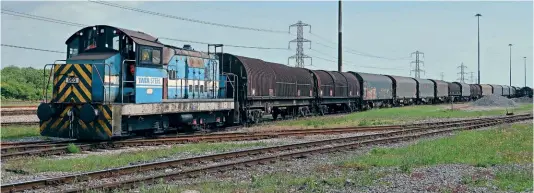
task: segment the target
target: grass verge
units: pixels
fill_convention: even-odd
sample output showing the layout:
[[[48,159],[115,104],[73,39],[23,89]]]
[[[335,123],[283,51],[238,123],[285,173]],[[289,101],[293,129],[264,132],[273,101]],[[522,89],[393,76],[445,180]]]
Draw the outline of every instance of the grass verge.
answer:
[[[365,156],[350,158],[342,164],[355,165],[388,166],[406,166],[410,167],[428,165],[458,163],[468,164],[476,166],[492,166],[497,164],[520,163],[528,163],[532,161],[532,142],[533,128],[531,124],[513,124],[510,129],[506,126],[502,126],[496,129],[481,131],[461,131],[455,136],[443,138],[435,140],[422,140],[413,145],[402,148],[376,148],[371,151]]]
[[[367,126],[391,124],[397,124],[405,122],[435,118],[463,118],[498,115],[504,115],[507,109],[472,111],[443,109],[443,106],[425,105],[421,106],[412,106],[399,108],[377,109],[362,112],[358,112],[347,115],[332,117],[318,117],[281,122],[276,125],[283,126],[291,126],[315,128],[337,126]],[[516,108],[513,112],[517,114],[520,113],[530,112],[534,109],[532,104],[526,104]]]
[[[245,143],[241,144],[233,143],[209,143],[187,144],[166,148],[117,153],[118,154],[102,155],[90,155],[82,157],[59,159],[53,159],[38,157],[27,158],[25,159],[9,160],[3,164],[3,168],[18,169],[23,169],[27,172],[34,173],[54,171],[68,172],[83,171],[90,171],[122,166],[126,166],[130,164],[136,164],[144,162],[148,162],[156,159],[168,157],[174,154],[183,153],[197,154],[210,151],[215,153],[233,150],[239,148],[266,146],[265,143],[258,142],[256,143]],[[73,151],[80,150],[74,146]]]
[[[28,137],[40,136],[39,130],[38,126],[3,126],[1,129],[1,139],[10,139]]]

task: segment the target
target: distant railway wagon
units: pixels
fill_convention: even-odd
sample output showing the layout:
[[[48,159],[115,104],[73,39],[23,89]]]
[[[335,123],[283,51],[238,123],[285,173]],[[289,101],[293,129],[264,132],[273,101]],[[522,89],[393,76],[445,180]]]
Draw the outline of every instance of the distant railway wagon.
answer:
[[[496,85],[470,85],[462,83],[359,72],[342,72],[301,68],[223,52],[221,44],[208,44],[208,52],[195,51],[190,45],[178,47],[161,43],[159,39],[143,32],[103,25],[85,27],[73,33],[66,41],[66,59],[45,65],[45,71],[50,70],[51,90],[44,86],[45,101],[38,106],[37,115],[40,121],[40,132],[43,136],[89,140],[108,140],[136,135],[143,136],[170,132],[207,130],[234,125],[249,125],[259,123],[267,115],[271,115],[273,119],[317,115],[406,105],[447,102],[451,97],[463,101],[494,93],[511,97],[532,96],[532,89],[528,87],[518,88]]]
[[[434,82],[430,81],[432,80],[415,78],[413,79],[416,80],[417,84],[417,95],[418,103],[426,104],[431,103],[432,103],[435,97],[435,89]]]
[[[356,77],[352,74],[344,72],[329,71],[319,70],[309,70],[313,75],[316,82],[316,90],[318,103],[322,104],[318,108],[321,114],[328,112],[343,110],[353,111],[358,109],[359,105],[360,91],[359,86],[359,82]]]
[[[533,89],[529,87],[522,87],[518,92],[518,97],[528,97],[532,98],[533,96]]]
[[[513,86],[510,88],[510,98],[515,97],[517,93],[517,87]]]
[[[503,95],[503,87],[499,85],[493,85],[492,83],[491,87],[493,88],[492,91],[493,89],[493,94],[501,96]]]
[[[482,90],[482,94],[483,96],[492,95],[493,93],[493,87],[491,85],[487,84],[481,84],[480,86]]]
[[[466,101],[470,100],[471,94],[471,88],[468,84],[457,82],[452,82],[450,83],[449,84],[449,95],[454,97],[454,101]]]
[[[481,85],[475,84],[470,84],[469,87],[470,85],[471,95],[471,99],[474,100],[475,100],[481,97],[482,95],[482,90]]]
[[[506,85],[502,85],[503,90],[503,94],[502,95],[507,97],[511,95],[510,94],[511,87]]]
[[[434,81],[435,99],[435,103],[444,102],[448,99],[449,95],[449,83],[444,81],[438,80],[430,79],[433,83]]]
[[[388,77],[392,80],[393,86],[394,105],[396,106],[401,105],[410,105],[416,102],[417,96],[417,83],[413,78],[405,77],[398,76],[386,75]]]
[[[392,105],[392,100],[394,99],[393,90],[393,83],[391,79],[386,76],[382,75],[365,73],[357,72],[349,72],[355,75],[360,83],[360,89],[362,104],[362,108],[366,109],[379,107],[390,106]]]

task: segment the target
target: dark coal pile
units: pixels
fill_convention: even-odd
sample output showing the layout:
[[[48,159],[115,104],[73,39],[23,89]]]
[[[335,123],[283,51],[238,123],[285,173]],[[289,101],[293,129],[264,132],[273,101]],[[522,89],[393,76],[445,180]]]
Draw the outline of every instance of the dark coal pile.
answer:
[[[473,102],[473,105],[477,106],[494,107],[514,107],[518,106],[514,101],[505,97],[497,95],[487,95],[489,96],[485,96]]]
[[[513,98],[512,100],[516,103],[533,103],[533,99],[528,97],[521,97],[519,98]]]

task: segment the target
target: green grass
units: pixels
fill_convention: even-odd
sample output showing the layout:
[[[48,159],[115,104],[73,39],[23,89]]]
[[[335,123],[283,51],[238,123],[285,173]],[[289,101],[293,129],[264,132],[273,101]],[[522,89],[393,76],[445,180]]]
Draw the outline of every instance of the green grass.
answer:
[[[500,169],[496,174],[495,183],[498,188],[502,190],[509,191],[519,192],[528,190],[532,191],[533,185],[533,180],[532,171],[528,171],[522,170],[519,171],[515,170]]]
[[[33,106],[37,106],[41,103],[38,101],[27,101],[9,100],[1,100],[0,105],[1,106]]]
[[[207,181],[189,185],[181,185],[181,186],[162,183],[148,188],[140,188],[142,193],[160,193],[181,192],[187,190],[197,190],[201,192],[227,193],[242,192],[259,192],[263,193],[272,192],[293,192],[297,189],[297,192],[324,192],[328,190],[342,189],[345,186],[367,186],[373,183],[373,181],[378,179],[384,176],[384,173],[380,173],[365,171],[355,174],[349,174],[345,173],[340,176],[336,176],[332,172],[318,173],[308,176],[298,176],[284,172],[279,172],[257,176],[252,176],[252,181],[242,182],[231,182]]]
[[[40,136],[39,129],[37,126],[2,126],[1,131],[1,139],[10,139],[28,137]]]
[[[68,152],[71,153],[80,153],[80,151],[79,147],[74,144],[70,143],[69,143],[67,147]]]
[[[351,158],[341,164],[350,165],[393,166],[410,167],[428,165],[456,163],[462,163],[477,166],[487,166],[499,164],[516,163],[528,163],[532,161],[532,142],[533,128],[531,124],[513,124],[510,129],[503,126],[497,129],[481,131],[461,131],[455,136],[434,140],[422,140],[413,145],[401,148],[375,148],[366,155]]]
[[[480,111],[449,110],[443,108],[444,106],[425,105],[423,106],[413,106],[398,108],[376,109],[363,112],[358,112],[347,115],[336,117],[318,117],[282,122],[278,123],[278,125],[285,126],[296,126],[318,128],[318,127],[337,126],[341,125],[352,126],[366,126],[392,124],[397,124],[399,123],[432,118],[463,118],[484,116],[497,115],[503,115],[506,113],[506,109]],[[531,112],[533,108],[533,104],[526,104],[514,109],[514,113],[518,113]]]
[[[27,158],[18,160],[10,160],[3,164],[2,168],[18,169],[22,169],[28,172],[33,173],[53,171],[71,172],[76,171],[88,171],[99,170],[114,167],[125,166],[132,164],[154,160],[158,158],[163,158],[172,155],[186,152],[193,153],[200,153],[210,151],[218,152],[229,151],[237,148],[241,148],[263,146],[267,144],[258,142],[256,143],[246,143],[242,144],[230,143],[208,143],[188,144],[159,149],[145,150],[130,152],[124,152],[116,154],[106,155],[90,155],[83,157],[60,159],[53,159],[38,157]]]

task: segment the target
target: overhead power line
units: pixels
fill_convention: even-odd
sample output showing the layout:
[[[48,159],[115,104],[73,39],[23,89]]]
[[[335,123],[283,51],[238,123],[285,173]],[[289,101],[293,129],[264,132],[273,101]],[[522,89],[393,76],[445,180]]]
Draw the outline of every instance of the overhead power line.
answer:
[[[31,19],[48,22],[60,24],[77,27],[85,27],[90,26],[84,24],[66,21],[47,17],[28,14],[9,10],[5,9],[1,9],[3,15],[4,14]],[[288,50],[287,48],[267,47],[252,46],[236,45],[229,44],[225,44],[223,45],[228,47],[243,48],[253,49],[274,50]],[[209,44],[211,43],[189,40],[178,39],[172,38],[161,37],[158,39],[164,39],[176,41],[181,42],[195,43],[204,44]]]
[[[251,46],[236,45],[228,44],[222,44],[226,47],[246,48],[253,49],[257,49],[276,50],[290,50],[287,48],[267,47]],[[212,43],[197,41],[188,40],[171,38],[163,37],[158,38],[168,40],[180,42],[194,43],[203,44],[212,44]]]
[[[365,68],[379,69],[386,70],[404,70],[406,69],[396,68],[389,68],[381,67],[369,66],[365,66],[357,65],[350,61],[344,60],[342,60],[344,65],[345,64],[346,64],[358,67]],[[317,50],[312,48],[311,50],[318,53],[330,57],[328,58],[333,58],[333,60],[323,58],[316,56],[312,56],[313,58],[317,58],[326,61],[336,63],[338,58]]]
[[[20,17],[37,20],[43,21],[60,24],[72,26],[81,27],[85,27],[86,25],[78,23],[69,22],[67,21],[50,18],[34,15],[29,14],[25,13],[18,12],[6,9],[1,9],[1,13],[4,14],[13,16]]]
[[[189,18],[179,16],[171,15],[163,13],[147,10],[136,8],[109,2],[89,0],[89,2],[91,2],[118,8],[137,12],[154,15],[164,17],[191,22],[203,24],[216,26],[230,28],[245,30],[256,31],[264,32],[277,33],[288,33],[288,31],[274,30],[268,29],[256,28],[240,26],[225,24],[218,23],[207,21],[200,20]]]
[[[67,52],[52,50],[44,49],[28,47],[14,45],[6,44],[1,44],[1,46],[6,47],[18,48],[20,49],[33,50],[46,52],[61,53],[65,53]]]
[[[364,52],[358,51],[354,49],[344,46],[343,49],[344,49],[343,52],[357,55],[375,58],[390,60],[406,60],[411,58],[409,57],[397,58],[393,58],[380,56],[369,54]],[[337,43],[331,41],[326,38],[323,37],[316,34],[314,34],[310,32],[310,34],[320,39],[333,45],[337,45]],[[337,48],[317,42],[316,40],[315,43],[332,49],[337,49]]]

